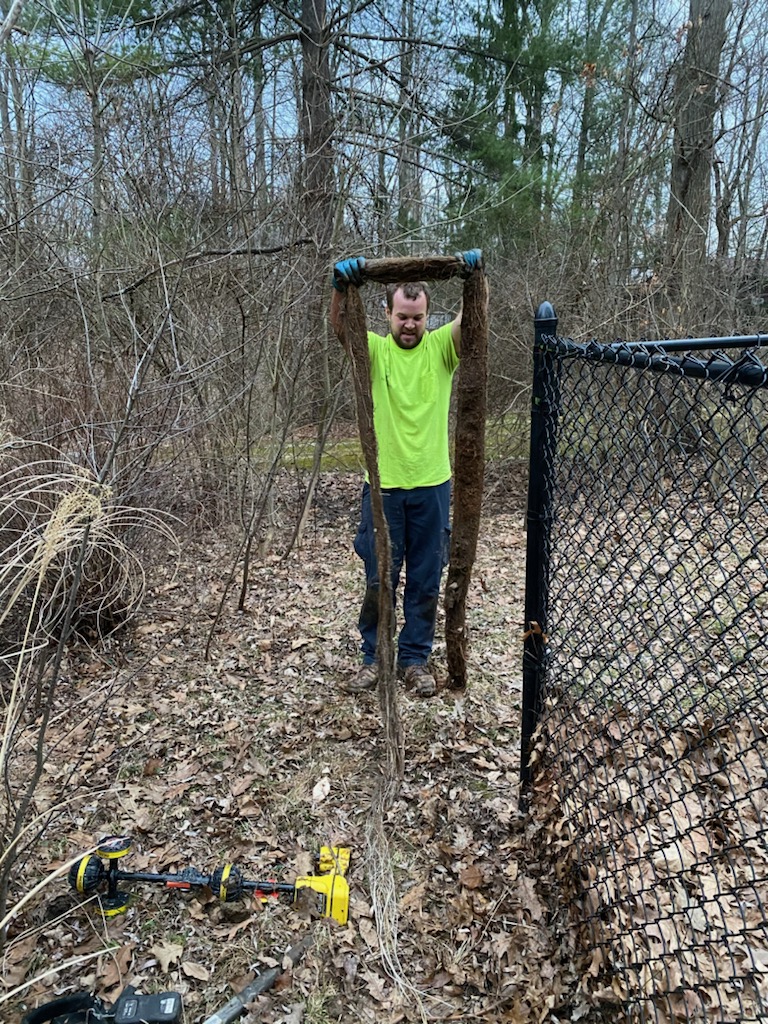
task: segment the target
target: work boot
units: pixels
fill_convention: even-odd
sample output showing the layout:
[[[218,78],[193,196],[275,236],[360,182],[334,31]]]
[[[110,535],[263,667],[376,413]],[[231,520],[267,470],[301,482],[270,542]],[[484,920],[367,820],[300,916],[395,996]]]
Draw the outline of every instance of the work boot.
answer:
[[[378,682],[378,667],[376,663],[367,663],[362,665],[354,677],[343,688],[349,693],[360,693],[375,690]]]
[[[437,685],[435,679],[428,669],[426,664],[422,663],[417,663],[406,666],[404,674],[405,687],[413,689],[413,694],[418,697],[430,697],[435,695],[437,691]]]

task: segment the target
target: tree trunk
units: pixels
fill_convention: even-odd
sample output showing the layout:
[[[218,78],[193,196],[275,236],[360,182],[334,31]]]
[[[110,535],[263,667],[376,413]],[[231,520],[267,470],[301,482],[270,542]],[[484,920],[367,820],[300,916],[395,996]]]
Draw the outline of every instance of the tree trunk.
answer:
[[[638,0],[631,0],[628,33],[628,53],[625,82],[622,92],[616,160],[615,177],[616,185],[613,218],[614,229],[613,236],[616,240],[616,251],[617,257],[613,283],[614,287],[618,287],[625,282],[633,262],[633,251],[630,222],[630,188],[627,178],[627,171],[631,146],[632,94],[637,73],[637,53]]]
[[[223,104],[227,141],[227,158],[230,194],[237,217],[241,221],[243,237],[249,237],[253,225],[251,216],[253,191],[249,178],[246,144],[246,121],[244,113],[243,84],[243,73],[241,65],[241,43],[235,7],[233,3],[229,8],[227,21],[222,40],[225,50],[229,55],[225,63],[226,73],[221,76],[220,100]]]
[[[711,214],[711,196],[715,114],[719,100],[719,68],[726,37],[726,20],[731,10],[731,0],[691,0],[688,36],[675,90],[674,108],[675,112],[674,144],[667,223],[667,259],[673,276],[678,279],[691,269],[702,264],[706,256]]]
[[[325,0],[302,0],[301,46],[302,50],[302,88],[300,122],[303,150],[297,202],[312,242],[304,265],[303,278],[306,283],[305,320],[299,336],[310,339],[311,383],[313,402],[312,418],[317,427],[312,470],[295,538],[299,543],[316,484],[320,462],[335,404],[332,399],[328,353],[330,340],[324,310],[327,273],[336,205],[332,138],[333,126],[331,107],[331,76],[329,54],[330,41]]]
[[[96,52],[90,45],[84,45],[83,50],[83,61],[85,66],[84,83],[89,97],[90,105],[92,140],[91,188],[92,230],[91,238],[96,279],[98,284],[102,260],[102,246],[104,226],[105,170],[105,131],[103,117],[103,111],[101,71],[96,67]]]
[[[745,91],[742,108],[742,119],[751,132],[744,159],[740,164],[736,188],[738,195],[738,225],[734,255],[736,267],[743,266],[747,258],[749,232],[751,220],[750,211],[753,207],[750,201],[757,188],[757,169],[760,165],[759,150],[760,138],[768,113],[768,73],[762,67],[758,72],[758,80],[754,97]]]
[[[586,28],[585,51],[585,63],[582,72],[582,80],[584,91],[581,111],[575,170],[574,197],[577,210],[580,214],[588,202],[586,174],[587,170],[587,156],[592,140],[594,125],[594,113],[597,84],[595,74],[601,55],[601,44],[604,37],[609,16],[613,8],[614,0],[606,0],[602,7],[596,24],[593,24],[590,11]]]
[[[18,188],[17,171],[17,157],[13,131],[11,121],[11,109],[9,101],[11,70],[7,65],[2,68],[2,77],[0,81],[0,125],[2,133],[4,154],[3,159],[3,194],[5,211],[4,226],[8,227],[17,224],[19,220],[19,208],[17,192]]]
[[[325,0],[302,0],[301,48],[302,52],[302,90],[301,129],[303,152],[301,195],[308,219],[307,225],[320,254],[327,251],[333,219],[334,175],[332,141],[333,129],[331,111],[331,82],[329,58],[329,39]]]
[[[253,120],[254,146],[252,176],[255,192],[255,218],[258,223],[262,222],[269,208],[270,194],[267,167],[266,116],[264,106],[264,91],[266,76],[262,50],[258,50],[253,58],[254,114]],[[256,38],[260,41],[262,37],[261,16],[259,13]]]
[[[416,117],[413,107],[414,81],[413,71],[414,53],[414,17],[413,0],[402,0],[401,30],[403,38],[400,54],[399,123],[398,171],[398,226],[400,237],[407,239],[419,226],[420,173],[418,166],[418,147],[412,142],[419,129],[414,122]]]
[[[13,0],[0,25],[0,49],[10,36],[14,26],[21,13],[23,5],[23,0]]]

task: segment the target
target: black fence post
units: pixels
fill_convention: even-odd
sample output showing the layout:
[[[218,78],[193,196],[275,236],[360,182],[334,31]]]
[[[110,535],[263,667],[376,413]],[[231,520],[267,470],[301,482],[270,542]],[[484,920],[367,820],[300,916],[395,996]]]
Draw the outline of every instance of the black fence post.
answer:
[[[542,345],[543,338],[556,335],[558,322],[554,307],[548,302],[543,302],[536,311],[535,319],[533,383],[532,392],[527,523],[526,585],[521,738],[521,805],[525,804],[531,778],[530,763],[530,744],[537,722],[545,670],[545,650],[548,614],[548,597],[553,466],[559,406],[559,364],[554,354]]]

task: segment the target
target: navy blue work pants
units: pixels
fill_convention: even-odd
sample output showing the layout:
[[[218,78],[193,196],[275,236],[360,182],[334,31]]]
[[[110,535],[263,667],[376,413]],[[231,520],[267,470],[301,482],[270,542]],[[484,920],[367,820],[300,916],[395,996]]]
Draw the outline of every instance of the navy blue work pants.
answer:
[[[401,572],[405,566],[405,584],[403,598],[403,625],[398,638],[398,664],[403,667],[416,663],[425,663],[431,654],[434,637],[442,571],[448,562],[450,530],[450,504],[451,480],[439,485],[409,489],[390,489],[382,492],[384,510],[390,534],[392,553],[392,598],[395,603]],[[379,582],[371,507],[370,485],[363,486],[361,520],[354,546],[356,553],[364,560],[366,576],[366,590],[359,620],[364,664],[375,661],[378,619]]]

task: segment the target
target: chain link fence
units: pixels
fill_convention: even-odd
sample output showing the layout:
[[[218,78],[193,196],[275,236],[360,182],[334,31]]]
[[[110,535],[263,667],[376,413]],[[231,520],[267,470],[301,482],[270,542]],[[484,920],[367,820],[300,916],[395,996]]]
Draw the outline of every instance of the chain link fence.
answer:
[[[559,886],[576,935],[585,1020],[768,1022],[768,687],[768,371],[759,358],[760,337],[601,345],[558,338],[553,309],[544,303],[537,319],[529,505],[522,774],[527,804],[553,849]]]

